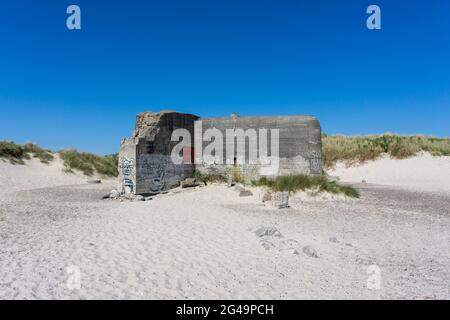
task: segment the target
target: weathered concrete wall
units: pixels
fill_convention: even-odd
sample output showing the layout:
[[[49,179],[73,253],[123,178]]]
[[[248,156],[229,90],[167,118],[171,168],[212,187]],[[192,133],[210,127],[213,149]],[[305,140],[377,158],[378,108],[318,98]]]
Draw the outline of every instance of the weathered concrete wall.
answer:
[[[319,123],[315,118],[307,116],[284,116],[242,117],[232,116],[234,117],[202,119],[202,133],[211,128],[217,128],[222,134],[224,139],[223,152],[223,158],[227,160],[224,165],[207,163],[207,161],[203,161],[201,165],[195,167],[200,171],[206,173],[219,173],[229,172],[230,167],[237,161],[237,165],[240,169],[242,174],[246,175],[261,176],[271,176],[295,174],[306,174],[313,175],[322,174],[322,161],[321,128]],[[266,136],[267,144],[268,156],[273,155],[271,152],[271,129],[279,129],[279,162],[277,171],[267,170],[267,165],[260,163],[249,163],[249,140],[226,139],[227,133],[227,129],[231,130],[238,129],[248,130],[253,128],[258,134],[258,143],[255,145],[258,150],[258,158],[260,150],[259,146],[262,137]],[[245,143],[245,163],[239,163],[239,159],[236,154],[236,150],[240,147]],[[227,150],[234,148],[235,151],[231,158],[229,152],[227,157]],[[211,142],[203,141],[203,149]],[[260,129],[266,129],[268,133],[264,135]]]
[[[169,189],[177,185],[182,180],[193,175],[194,168],[194,164],[185,162],[180,164],[174,164],[171,159],[171,153],[173,148],[179,141],[171,141],[172,132],[177,129],[186,129],[191,135],[191,144],[193,144],[193,135],[194,121],[199,117],[192,115],[179,113],[172,111],[163,111],[158,113],[150,112],[141,113],[137,115],[136,125],[133,138],[125,141],[122,145],[119,155],[119,162],[120,180],[125,177],[123,170],[120,165],[121,161],[126,158],[133,159],[134,154],[133,170],[135,171],[134,178],[134,186],[133,193],[140,194],[153,193]],[[122,181],[122,191],[124,182]],[[130,144],[134,145],[134,148]]]

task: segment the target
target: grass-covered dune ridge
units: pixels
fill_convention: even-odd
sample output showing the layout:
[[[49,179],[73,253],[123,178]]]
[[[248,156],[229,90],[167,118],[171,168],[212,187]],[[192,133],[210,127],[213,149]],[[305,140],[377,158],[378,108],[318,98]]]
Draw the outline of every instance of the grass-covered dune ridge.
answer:
[[[24,160],[28,160],[32,158],[32,157],[37,158],[43,163],[47,164],[54,159],[54,157],[51,151],[42,148],[32,143],[27,143],[23,145],[18,145],[13,142],[9,141],[0,141],[0,158],[6,159],[15,164],[24,164]]]
[[[322,138],[323,157],[324,167],[327,168],[333,167],[338,161],[342,161],[349,165],[361,163],[371,160],[376,160],[381,154],[387,154],[393,158],[399,159],[403,159],[411,157],[421,152],[428,152],[433,155],[438,156],[450,156],[450,138],[439,138],[427,136],[405,136],[389,134],[364,136],[329,136],[324,134]]]
[[[86,176],[91,176],[96,173],[107,176],[118,176],[118,155],[116,154],[104,156],[100,156],[90,153],[82,152],[72,149],[67,150],[61,150],[59,154],[64,163],[66,173],[67,172],[72,172],[76,170],[83,172]]]
[[[96,173],[103,176],[113,177],[118,175],[118,170],[117,166],[118,162],[118,155],[116,154],[104,156],[100,156],[92,153],[81,152],[71,149],[69,150],[62,150],[58,152],[60,157],[63,162],[66,172],[73,173],[75,170],[83,172],[86,176],[91,176]],[[32,158],[38,158],[43,164],[49,164],[55,157],[54,153],[50,150],[44,149],[32,143],[28,143],[20,145],[10,141],[0,141],[0,159],[6,160],[14,164],[22,165],[25,164],[24,160],[28,160]]]
[[[436,156],[450,156],[450,138],[439,138],[427,136],[404,136],[391,134],[360,136],[331,136],[324,134],[322,140],[324,169],[332,168],[337,162],[341,161],[349,165],[359,164],[367,161],[374,160],[385,154],[397,159],[403,159],[411,157],[421,152],[427,152]],[[89,176],[97,173],[108,176],[117,176],[117,154],[106,156],[100,156],[92,153],[80,152],[76,150],[61,150],[59,154],[64,163],[67,172],[78,170]],[[43,163],[48,163],[53,160],[55,154],[32,143],[20,145],[10,141],[0,141],[0,159],[5,159],[14,164],[23,164],[26,159],[37,158]]]

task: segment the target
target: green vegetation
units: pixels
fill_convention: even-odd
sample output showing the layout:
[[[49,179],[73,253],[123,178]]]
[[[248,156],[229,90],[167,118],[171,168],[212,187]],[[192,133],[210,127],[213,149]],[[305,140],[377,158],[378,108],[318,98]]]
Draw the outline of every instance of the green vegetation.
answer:
[[[38,158],[41,162],[47,164],[54,159],[54,156],[50,150],[46,150],[41,148],[35,144],[30,143],[26,143],[28,144],[23,145],[26,154],[32,154],[34,158]]]
[[[15,164],[24,164],[24,160],[32,159],[31,157],[37,158],[43,163],[48,164],[54,157],[51,151],[43,149],[34,144],[29,143],[22,145],[15,144],[14,142],[8,141],[0,141],[0,158],[6,159]]]
[[[402,136],[389,134],[368,136],[329,136],[324,134],[322,138],[323,154],[324,167],[327,168],[333,167],[338,161],[342,161],[349,165],[360,163],[378,158],[382,154],[387,154],[396,159],[403,159],[413,156],[422,151],[438,156],[450,156],[450,139],[446,138],[439,138],[424,136]]]
[[[308,190],[315,189],[319,192],[329,192],[335,194],[342,194],[354,198],[359,198],[359,192],[351,186],[340,185],[335,182],[330,181],[324,176],[291,175],[287,176],[281,176],[274,179],[263,177],[251,183],[255,186],[264,186],[269,187],[272,191],[281,192],[286,191],[292,193]]]
[[[91,153],[81,152],[71,149],[69,150],[63,150],[59,152],[59,154],[64,163],[65,171],[71,173],[77,170],[82,172],[88,176],[92,176],[96,172],[99,174],[106,176],[118,176],[118,156],[117,154],[105,156],[99,156]]]

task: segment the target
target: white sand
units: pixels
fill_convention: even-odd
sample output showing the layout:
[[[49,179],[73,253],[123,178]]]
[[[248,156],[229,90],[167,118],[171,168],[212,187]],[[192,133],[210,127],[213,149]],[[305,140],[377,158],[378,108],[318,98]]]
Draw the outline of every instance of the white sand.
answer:
[[[386,155],[375,161],[371,161],[361,165],[356,166],[346,167],[343,163],[339,163],[335,169],[326,172],[333,176],[339,176],[343,182],[361,182],[365,179],[367,183],[391,186],[397,186],[410,189],[417,190],[444,192],[450,192],[450,156],[434,157],[427,153],[419,154],[421,155],[406,159],[392,159]]]
[[[59,186],[78,184],[85,184],[87,180],[101,178],[97,176],[88,177],[80,173],[71,174],[63,172],[64,167],[63,163],[58,154],[54,154],[55,159],[48,164],[44,164],[35,158],[29,160],[25,160],[25,165],[13,165],[8,161],[0,158],[0,195],[6,193],[23,190]]]
[[[362,187],[363,199],[355,201],[303,201],[288,209],[278,210],[262,205],[256,192],[253,197],[239,198],[237,192],[224,186],[211,186],[164,195],[147,202],[134,202],[100,199],[110,188],[109,184],[91,185],[85,183],[85,178],[62,175],[60,171],[47,168],[46,174],[19,172],[31,168],[3,166],[0,179],[11,191],[0,196],[0,299],[247,299],[339,298],[343,299],[392,298],[450,298],[450,253],[447,246],[450,241],[450,198],[442,195],[414,193],[391,189]],[[381,290],[367,289],[367,267],[377,265],[381,271]],[[253,231],[262,226],[276,227],[283,237],[258,237]],[[317,251],[319,258],[308,257],[302,250],[309,245]],[[80,288],[73,287],[75,278],[68,270],[80,270]],[[53,187],[56,182],[67,186]]]

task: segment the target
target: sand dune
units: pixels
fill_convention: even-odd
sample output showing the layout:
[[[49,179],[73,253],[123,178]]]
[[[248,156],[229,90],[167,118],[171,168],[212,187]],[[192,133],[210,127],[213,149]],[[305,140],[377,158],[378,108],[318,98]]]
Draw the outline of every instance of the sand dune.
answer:
[[[344,163],[339,163],[335,169],[326,171],[331,175],[340,177],[342,181],[359,183],[366,179],[367,183],[383,185],[403,187],[408,189],[439,192],[450,192],[450,156],[434,157],[427,153],[419,154],[421,155],[406,159],[392,159],[386,155],[379,159],[374,161],[370,161],[364,164],[355,166],[347,167]]]
[[[25,165],[13,165],[8,161],[0,158],[0,194],[17,191],[30,189],[50,187],[79,184],[85,184],[88,179],[101,178],[97,176],[88,177],[80,173],[63,173],[64,165],[58,154],[54,154],[55,159],[48,164],[44,164],[35,158],[29,160],[25,160]],[[111,179],[101,179],[107,181],[111,181]]]

